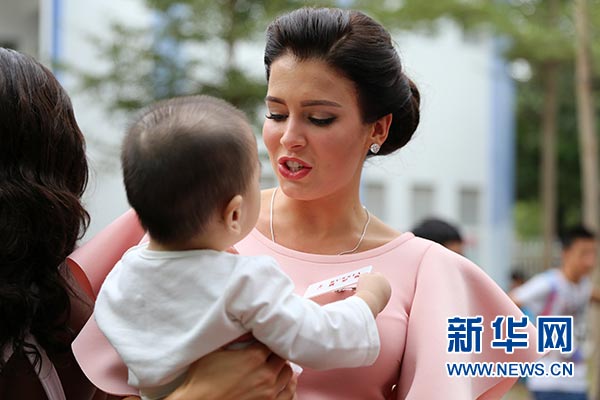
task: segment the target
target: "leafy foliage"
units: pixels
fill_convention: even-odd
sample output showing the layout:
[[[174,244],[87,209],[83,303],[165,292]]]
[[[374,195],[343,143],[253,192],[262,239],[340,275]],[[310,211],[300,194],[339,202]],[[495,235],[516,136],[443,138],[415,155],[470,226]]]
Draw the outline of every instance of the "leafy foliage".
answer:
[[[557,161],[558,165],[557,199],[558,207],[558,231],[568,225],[581,221],[581,188],[574,80],[574,59],[575,27],[573,17],[573,2],[568,0],[512,0],[500,1],[478,0],[445,0],[427,1],[417,0],[385,1],[374,7],[369,0],[356,2],[360,6],[369,7],[372,14],[389,26],[404,30],[415,29],[432,33],[437,31],[441,22],[452,21],[462,27],[466,35],[476,35],[483,32],[507,38],[505,57],[509,60],[519,60],[531,68],[531,79],[517,83],[518,90],[517,107],[517,170],[516,182],[517,206],[515,212],[517,230],[520,236],[530,237],[541,236],[540,204],[540,140],[543,88],[540,75],[547,62],[558,63],[560,70],[560,99],[558,117]],[[594,75],[596,82],[594,87],[598,93],[598,77],[600,73],[600,7],[599,0],[589,0]]]
[[[557,62],[561,68],[558,126],[558,229],[581,218],[580,172],[573,76],[574,64],[574,40],[573,2],[569,0],[506,0],[500,1],[478,0],[348,0],[309,2],[298,0],[220,0],[146,0],[146,4],[154,14],[156,22],[151,26],[138,28],[114,23],[110,38],[95,38],[99,53],[108,65],[100,72],[78,71],[83,87],[98,94],[111,111],[130,112],[158,99],[181,95],[204,93],[222,97],[244,110],[251,116],[256,116],[266,90],[263,77],[252,76],[243,66],[236,63],[236,52],[242,44],[260,40],[269,21],[280,13],[303,6],[347,6],[364,10],[390,29],[417,30],[432,34],[437,32],[443,22],[452,21],[460,26],[467,35],[490,34],[505,37],[507,44],[505,54],[508,60],[519,60],[531,68],[531,80],[518,82],[517,117],[517,228],[523,236],[536,236],[540,231],[540,218],[533,212],[539,205],[540,128],[543,89],[539,75],[547,61]],[[600,0],[589,0],[595,74],[596,80],[600,72],[600,31],[594,28],[600,26]]]
[[[177,96],[196,94],[210,94],[226,99],[252,116],[256,115],[257,108],[262,104],[266,87],[264,77],[253,76],[237,61],[236,52],[242,44],[260,40],[269,21],[279,14],[308,4],[305,0],[267,0],[259,2],[248,0],[187,0],[183,1],[163,0],[146,0],[146,4],[153,15],[151,26],[135,27],[117,22],[112,22],[110,38],[92,38],[105,67],[92,71],[76,70],[82,89],[91,91],[101,98],[109,111],[129,113],[157,100]],[[318,6],[328,6],[335,2],[323,0]]]

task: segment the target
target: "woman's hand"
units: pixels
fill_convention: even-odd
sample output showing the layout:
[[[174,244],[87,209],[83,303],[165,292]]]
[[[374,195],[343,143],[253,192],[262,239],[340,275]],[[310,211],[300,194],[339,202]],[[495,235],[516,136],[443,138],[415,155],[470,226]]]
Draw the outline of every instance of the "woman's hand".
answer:
[[[254,343],[246,348],[239,350],[218,350],[205,356],[192,364],[185,382],[165,400],[291,400],[295,398],[297,378],[293,378],[290,366],[282,359],[271,352],[267,347],[260,343]]]

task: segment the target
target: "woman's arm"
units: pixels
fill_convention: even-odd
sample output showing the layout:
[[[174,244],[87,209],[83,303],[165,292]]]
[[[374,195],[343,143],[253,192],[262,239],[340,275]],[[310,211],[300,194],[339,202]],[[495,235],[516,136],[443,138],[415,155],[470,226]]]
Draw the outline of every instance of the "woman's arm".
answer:
[[[287,400],[291,400],[295,398],[297,378],[292,376],[292,371],[286,361],[275,355],[264,345],[257,342],[244,349],[236,350],[217,350],[203,357],[191,365],[184,383],[164,400]],[[139,400],[139,397],[131,396],[122,400]]]
[[[292,371],[286,361],[272,353],[267,347],[260,343],[255,343],[244,349],[238,350],[218,350],[205,356],[194,363],[190,369],[185,383],[165,400],[186,400],[190,399],[213,400],[290,400],[294,398],[296,387],[296,378],[292,378]]]

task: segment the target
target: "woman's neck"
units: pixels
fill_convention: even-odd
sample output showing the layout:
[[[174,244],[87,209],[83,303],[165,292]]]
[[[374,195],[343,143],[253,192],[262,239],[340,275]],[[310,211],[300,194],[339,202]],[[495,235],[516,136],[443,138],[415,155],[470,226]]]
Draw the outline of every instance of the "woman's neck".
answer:
[[[281,245],[295,250],[320,254],[337,254],[350,251],[358,244],[362,244],[362,240],[368,227],[370,216],[361,204],[358,196],[332,196],[309,201],[302,201],[289,198],[280,189],[275,192],[267,190],[263,195],[262,202],[261,217],[259,221],[258,228],[264,235]],[[361,250],[359,245],[356,251]]]

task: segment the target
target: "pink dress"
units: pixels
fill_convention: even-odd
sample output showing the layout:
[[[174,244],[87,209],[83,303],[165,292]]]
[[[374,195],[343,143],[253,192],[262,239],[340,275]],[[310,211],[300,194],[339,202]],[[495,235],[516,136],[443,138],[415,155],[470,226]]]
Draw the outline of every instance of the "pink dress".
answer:
[[[235,247],[244,255],[266,254],[274,257],[295,282],[297,293],[303,294],[309,284],[369,265],[386,276],[392,284],[392,297],[386,308],[377,318],[381,344],[380,356],[374,365],[369,367],[316,372],[305,368],[299,380],[298,395],[299,400],[436,399],[500,399],[517,378],[448,377],[446,362],[530,362],[541,358],[535,348],[537,336],[531,323],[527,328],[530,346],[508,355],[503,349],[491,349],[493,335],[490,324],[496,316],[522,316],[521,312],[494,281],[473,263],[441,246],[407,233],[378,248],[359,253],[341,256],[309,254],[291,250],[276,244],[255,230]],[[128,247],[137,244],[143,235],[135,214],[129,211],[69,257],[69,264],[92,295],[97,294],[104,277]],[[83,370],[93,383],[107,392],[122,395],[135,393],[135,389],[127,386],[127,370],[91,318],[73,344],[73,351]],[[482,316],[484,324],[481,353],[448,353],[448,318]],[[334,301],[352,293],[348,291],[319,298],[321,302]]]
[[[274,257],[295,283],[297,293],[302,294],[310,284],[369,265],[386,276],[392,285],[392,296],[386,308],[377,318],[381,342],[380,356],[373,366],[360,368],[315,371],[305,368],[299,380],[298,395],[300,400],[428,399],[499,399],[512,385],[516,379],[448,377],[445,362],[476,361],[496,362],[507,361],[534,361],[540,357],[535,348],[536,339],[535,328],[529,324],[529,349],[517,350],[509,355],[502,349],[491,349],[493,335],[490,324],[497,315],[522,316],[521,312],[496,283],[477,266],[463,257],[435,243],[415,237],[412,233],[405,233],[385,245],[363,252],[341,256],[308,254],[292,250],[272,242],[255,229],[248,237],[236,245],[237,250],[244,255],[266,254]],[[457,316],[466,317],[483,316],[482,353],[455,354],[447,352],[449,343],[447,319]],[[322,302],[336,301],[352,292],[334,293]],[[395,384],[397,392],[392,393]]]

